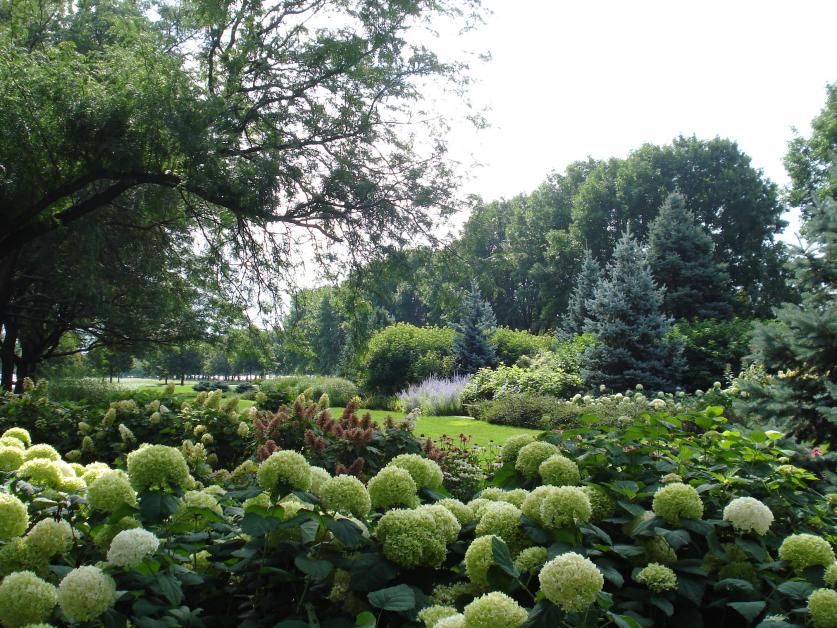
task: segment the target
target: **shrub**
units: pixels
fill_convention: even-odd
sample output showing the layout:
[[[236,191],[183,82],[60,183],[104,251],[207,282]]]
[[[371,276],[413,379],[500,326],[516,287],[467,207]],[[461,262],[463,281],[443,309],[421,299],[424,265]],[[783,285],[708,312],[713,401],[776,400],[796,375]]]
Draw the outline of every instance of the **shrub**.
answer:
[[[482,369],[475,374],[462,393],[463,404],[471,404],[480,400],[493,399],[503,394],[514,393],[527,393],[544,396],[561,397],[572,393],[579,389],[581,381],[577,374],[568,373],[559,368],[544,367],[534,368],[510,367],[501,365],[496,369]]]
[[[454,332],[451,328],[433,327],[418,327],[405,323],[398,323],[380,330],[373,335],[369,342],[364,367],[365,375],[364,388],[374,393],[394,394],[412,384],[416,384],[431,376],[448,377],[453,375],[455,364],[453,349]]]
[[[446,379],[435,377],[431,377],[418,384],[411,385],[397,395],[404,411],[408,412],[418,408],[423,414],[437,416],[451,416],[464,414],[461,398],[462,391],[470,380],[470,376],[459,376]]]
[[[309,398],[319,399],[323,394],[327,394],[331,405],[343,407],[347,405],[351,399],[358,395],[358,387],[348,379],[324,376],[290,376],[264,381],[260,387],[260,392],[265,396],[258,399],[257,406],[262,410],[275,411],[280,405],[291,403],[301,394],[306,393]]]
[[[554,337],[548,335],[542,336],[535,335],[525,330],[516,330],[505,327],[500,327],[495,330],[490,339],[495,348],[498,360],[505,365],[514,365],[524,356],[533,357],[542,352],[550,349],[555,341]]]
[[[469,406],[470,413],[473,417],[490,423],[537,429],[543,429],[547,425],[554,425],[558,424],[559,409],[563,407],[561,400],[548,396],[523,393],[505,393],[492,400],[479,401]]]
[[[714,320],[679,321],[675,326],[676,331],[684,340],[684,355],[687,365],[683,379],[690,390],[711,388],[714,382],[722,380],[727,373],[738,373],[742,367],[742,361],[749,352],[749,345],[753,321],[740,318],[720,321]]]

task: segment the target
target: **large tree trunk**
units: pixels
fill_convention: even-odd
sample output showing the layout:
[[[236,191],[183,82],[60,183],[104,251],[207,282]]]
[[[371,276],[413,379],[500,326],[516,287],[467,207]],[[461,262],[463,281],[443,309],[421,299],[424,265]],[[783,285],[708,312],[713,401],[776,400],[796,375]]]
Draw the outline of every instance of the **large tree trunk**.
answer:
[[[181,386],[185,385],[185,374],[181,374],[180,380],[180,384]]]
[[[6,322],[3,326],[4,335],[2,343],[0,346],[0,363],[2,366],[2,374],[0,377],[0,386],[3,390],[12,391],[15,366],[15,349],[18,332],[16,325]]]

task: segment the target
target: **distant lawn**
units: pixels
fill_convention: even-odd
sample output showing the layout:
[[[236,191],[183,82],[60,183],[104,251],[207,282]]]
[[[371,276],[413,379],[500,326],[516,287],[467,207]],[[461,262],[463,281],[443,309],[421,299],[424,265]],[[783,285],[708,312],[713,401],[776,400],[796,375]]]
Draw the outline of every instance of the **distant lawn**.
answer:
[[[420,437],[429,437],[435,440],[444,435],[457,439],[461,433],[472,437],[471,444],[486,446],[493,442],[499,446],[512,436],[524,433],[535,435],[541,433],[536,430],[491,424],[468,417],[455,417],[429,416],[419,417],[414,434]],[[379,422],[387,416],[392,416],[395,420],[405,417],[404,413],[376,410],[361,409],[357,412],[362,415],[367,412],[371,414],[372,418]],[[340,415],[344,408],[332,408],[332,413]]]

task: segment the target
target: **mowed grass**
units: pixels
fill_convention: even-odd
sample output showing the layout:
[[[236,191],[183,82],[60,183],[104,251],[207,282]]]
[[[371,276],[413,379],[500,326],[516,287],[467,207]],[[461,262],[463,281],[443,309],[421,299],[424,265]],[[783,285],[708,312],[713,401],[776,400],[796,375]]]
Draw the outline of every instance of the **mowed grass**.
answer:
[[[491,424],[468,417],[434,416],[421,416],[417,422],[414,434],[420,437],[429,437],[435,440],[444,435],[457,439],[461,433],[471,437],[471,444],[487,446],[493,443],[501,445],[508,439],[513,436],[524,433],[537,435],[541,432],[536,430]],[[379,410],[360,409],[357,414],[362,415],[368,412],[376,422],[381,422],[388,416],[392,416],[394,420],[404,418],[404,413]],[[331,408],[332,413],[338,415],[343,412],[343,408]]]

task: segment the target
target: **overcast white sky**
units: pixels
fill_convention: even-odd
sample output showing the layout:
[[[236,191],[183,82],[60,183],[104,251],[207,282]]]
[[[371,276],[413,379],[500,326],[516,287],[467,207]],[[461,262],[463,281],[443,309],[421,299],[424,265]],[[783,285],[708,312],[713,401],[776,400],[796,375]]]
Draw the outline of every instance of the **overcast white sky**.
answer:
[[[533,190],[552,169],[562,170],[569,162],[587,157],[623,156],[645,142],[666,143],[679,134],[733,138],[767,176],[781,185],[788,181],[781,161],[794,126],[807,134],[810,122],[825,103],[825,85],[837,79],[837,1],[760,2],[735,0],[690,2],[634,0],[630,1],[486,0],[485,6],[494,12],[476,32],[455,39],[444,36],[444,49],[460,47],[473,51],[491,51],[492,61],[474,66],[473,103],[491,108],[486,114],[493,127],[476,133],[463,124],[449,136],[453,156],[464,161],[477,160],[484,165],[471,171],[464,191],[479,194],[487,200]]]

